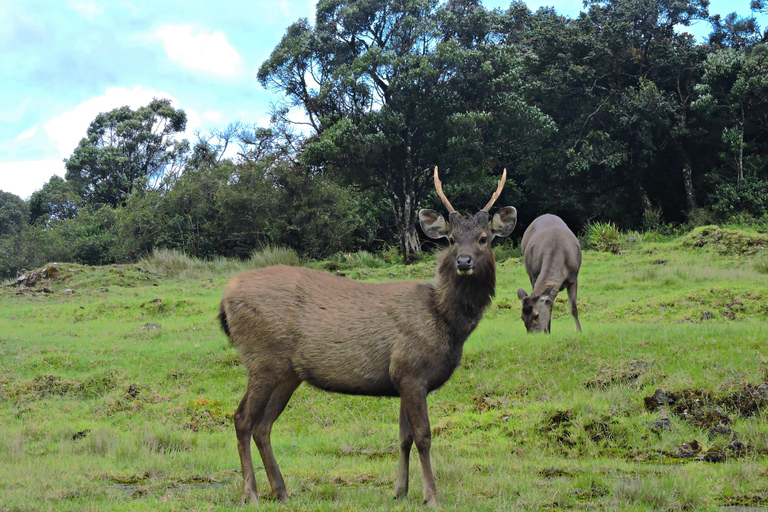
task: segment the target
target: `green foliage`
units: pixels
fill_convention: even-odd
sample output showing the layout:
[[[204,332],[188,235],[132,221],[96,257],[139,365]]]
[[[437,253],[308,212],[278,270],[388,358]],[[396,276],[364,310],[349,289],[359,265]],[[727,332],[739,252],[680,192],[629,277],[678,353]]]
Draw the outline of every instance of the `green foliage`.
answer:
[[[519,50],[502,44],[474,44],[485,39],[502,41],[501,13],[484,11],[479,4],[449,4],[439,7],[436,2],[403,1],[390,4],[377,0],[357,2],[325,0],[318,3],[315,28],[304,19],[293,24],[258,73],[263,86],[286,93],[286,104],[303,106],[315,133],[302,156],[305,162],[319,168],[330,168],[363,189],[373,186],[386,193],[394,215],[401,254],[408,260],[418,249],[415,223],[419,206],[431,191],[433,166],[448,167],[453,183],[471,175],[474,183],[491,168],[497,174],[502,165],[536,144],[538,135],[554,128],[547,116],[525,102],[517,91],[521,88]],[[303,78],[310,68],[321,87],[315,88]],[[472,197],[473,202],[486,201],[493,187],[482,192],[483,199]]]
[[[70,182],[66,181],[57,175],[53,175],[48,182],[43,185],[42,189],[33,193],[29,200],[30,215],[30,223],[38,222],[47,226],[52,221],[68,219],[74,218],[81,205],[81,199],[73,190]]]
[[[587,240],[589,247],[601,252],[605,252],[618,253],[621,248],[621,234],[619,229],[611,222],[595,222],[587,225],[586,232]]]
[[[720,222],[730,220],[734,215],[745,214],[757,218],[768,216],[768,181],[751,176],[746,176],[739,184],[731,183],[723,183],[716,188],[716,199],[712,207],[713,216]]]
[[[135,111],[126,106],[98,115],[90,125],[85,136],[80,142],[70,158],[66,162],[66,178],[72,188],[87,204],[94,205],[106,204],[114,207],[123,204],[136,188],[147,187],[152,180],[159,180],[175,163],[177,159],[184,157],[189,143],[176,141],[173,136],[185,130],[187,118],[183,110],[175,110],[168,99],[154,99],[150,104]]]
[[[11,235],[19,232],[29,221],[29,209],[27,203],[22,199],[14,194],[6,192],[0,191],[0,237],[6,235]]]

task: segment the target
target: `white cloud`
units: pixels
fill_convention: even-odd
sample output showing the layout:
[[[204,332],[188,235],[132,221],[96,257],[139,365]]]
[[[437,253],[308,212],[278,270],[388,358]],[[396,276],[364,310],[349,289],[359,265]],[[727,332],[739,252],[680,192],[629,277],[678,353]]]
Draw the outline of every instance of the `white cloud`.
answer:
[[[37,131],[38,127],[37,125],[36,125],[31,128],[30,129],[23,132],[19,135],[18,135],[16,139],[20,141],[23,140],[28,139],[34,136]]]
[[[92,21],[104,12],[104,7],[96,2],[95,1],[82,0],[78,1],[70,1],[69,6],[77,11],[89,21]]]
[[[0,190],[12,193],[17,195],[24,199],[28,199],[32,193],[42,188],[45,183],[49,181],[54,174],[64,177],[66,173],[64,163],[60,160],[37,160],[35,161],[11,162],[0,162]]]
[[[132,89],[122,88],[107,88],[104,95],[92,98],[80,104],[73,109],[54,118],[44,124],[44,129],[48,136],[56,145],[63,158],[69,158],[81,139],[85,137],[89,125],[99,113],[110,111],[123,106],[127,106],[134,110],[147,105],[155,98],[165,98],[170,99],[174,108],[179,108],[179,102],[168,94],[137,86]],[[193,111],[185,109],[188,119],[186,135],[191,133],[200,123],[199,115]]]
[[[203,113],[202,118],[208,121],[218,122],[221,121],[222,117],[222,113],[218,111],[207,111]]]
[[[232,76],[239,72],[242,59],[236,50],[231,46],[222,32],[218,31],[210,32],[206,29],[194,30],[191,25],[164,25],[155,31],[151,39],[160,39],[169,58],[187,68],[199,71],[207,72],[222,76]]]

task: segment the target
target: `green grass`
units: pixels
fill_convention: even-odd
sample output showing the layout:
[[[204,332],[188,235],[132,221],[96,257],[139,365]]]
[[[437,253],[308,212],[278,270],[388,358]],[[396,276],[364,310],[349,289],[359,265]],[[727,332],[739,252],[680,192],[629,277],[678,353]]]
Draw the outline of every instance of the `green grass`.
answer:
[[[760,265],[765,253],[743,239],[699,234],[664,243],[636,242],[623,244],[618,254],[586,250],[578,287],[582,333],[576,332],[562,293],[557,299],[551,335],[526,335],[515,290],[529,285],[520,257],[508,257],[499,264],[497,298],[465,346],[464,360],[450,382],[430,396],[434,464],[440,500],[445,510],[714,510],[723,505],[768,506],[768,431],[764,410],[768,397],[759,385],[768,381],[768,277]],[[241,480],[232,416],[245,388],[245,374],[217,323],[218,302],[229,277],[262,262],[200,262],[175,254],[159,254],[137,264],[94,268],[60,263],[57,278],[23,290],[3,286],[0,301],[0,510],[228,510],[241,504]],[[254,448],[256,473],[264,510],[423,510],[419,457],[412,455],[410,497],[402,503],[391,500],[396,472],[398,404],[397,400],[327,394],[302,385],[273,429],[273,445],[292,499],[286,507],[270,499],[268,481]],[[411,266],[382,266],[374,255],[339,256],[332,271],[371,281],[432,278],[435,266],[433,255]],[[733,437],[707,434],[712,420],[727,421],[744,447],[737,452],[727,449]],[[652,410],[645,405],[659,387],[678,402]],[[723,463],[705,461],[719,452],[729,455]],[[669,429],[653,426],[652,421],[668,417]],[[269,261],[287,262],[288,254]]]

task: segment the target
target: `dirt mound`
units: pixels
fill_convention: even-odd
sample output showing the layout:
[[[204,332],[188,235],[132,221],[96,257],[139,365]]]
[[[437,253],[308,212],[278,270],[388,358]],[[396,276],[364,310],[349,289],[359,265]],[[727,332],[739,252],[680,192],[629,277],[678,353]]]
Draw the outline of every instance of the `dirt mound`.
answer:
[[[683,246],[689,248],[699,248],[710,247],[716,252],[723,255],[753,255],[768,250],[768,236],[757,233],[751,233],[739,230],[734,230],[722,229],[715,225],[697,228],[682,241]]]
[[[729,426],[732,422],[730,415],[736,415],[740,417],[749,417],[768,405],[768,382],[758,385],[743,383],[736,388],[723,391],[715,392],[709,389],[699,388],[666,392],[658,388],[653,396],[644,398],[645,408],[650,411],[665,408],[678,417],[687,421],[702,429],[716,429],[719,425]]]

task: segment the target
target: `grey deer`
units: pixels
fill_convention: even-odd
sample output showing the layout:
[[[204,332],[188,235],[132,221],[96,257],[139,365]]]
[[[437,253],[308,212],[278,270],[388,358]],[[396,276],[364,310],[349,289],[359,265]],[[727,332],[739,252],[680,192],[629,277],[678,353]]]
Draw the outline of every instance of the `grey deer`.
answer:
[[[430,457],[431,435],[426,396],[446,382],[460,362],[464,342],[477,325],[495,293],[495,265],[491,244],[494,237],[510,235],[518,217],[515,207],[503,207],[491,218],[488,212],[500,194],[506,177],[506,169],[489,203],[474,216],[462,216],[454,210],[444,195],[435,167],[434,176],[436,191],[450,214],[447,221],[435,210],[424,209],[419,212],[420,225],[429,238],[449,238],[450,246],[439,261],[436,279],[430,283],[407,281],[375,284],[355,281],[318,271],[281,265],[239,274],[228,285],[221,301],[219,318],[223,329],[237,349],[248,376],[247,390],[234,416],[246,501],[259,502],[249,442],[252,436],[259,450],[273,494],[283,502],[289,497],[271,446],[270,435],[273,423],[283,411],[296,388],[304,381],[321,390],[356,395],[400,397],[398,474],[395,486],[395,499],[406,497],[408,491],[409,455],[414,442],[422,465],[424,504],[439,505]]]
[[[521,244],[525,267],[533,289],[530,295],[522,288],[518,289],[518,297],[522,303],[522,319],[528,332],[550,332],[552,308],[557,294],[564,289],[568,289],[568,303],[578,331],[581,331],[576,300],[578,279],[582,258],[579,241],[561,218],[551,214],[546,214],[536,218],[524,233]]]

